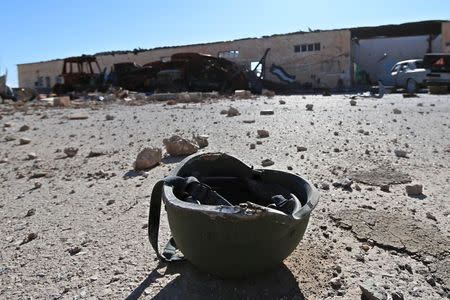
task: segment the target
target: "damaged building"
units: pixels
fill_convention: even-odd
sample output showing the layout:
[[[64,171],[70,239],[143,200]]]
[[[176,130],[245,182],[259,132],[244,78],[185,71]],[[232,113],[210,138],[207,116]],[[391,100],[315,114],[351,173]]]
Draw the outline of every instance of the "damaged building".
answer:
[[[179,53],[201,53],[227,59],[238,64],[254,69],[267,49],[271,48],[265,60],[264,78],[275,82],[286,83],[294,83],[304,87],[335,89],[348,89],[360,86],[373,84],[389,75],[392,67],[398,61],[415,58],[422,58],[426,52],[450,52],[450,21],[425,21],[404,24],[329,30],[314,30],[307,32],[299,32],[221,42],[157,48],[146,50],[104,52],[95,54],[101,69],[107,72],[117,63],[131,62],[141,65],[156,61],[169,61],[172,55]],[[63,66],[63,59],[42,62],[18,64],[19,87],[48,90],[62,81],[61,73]],[[262,72],[259,65],[255,72]]]

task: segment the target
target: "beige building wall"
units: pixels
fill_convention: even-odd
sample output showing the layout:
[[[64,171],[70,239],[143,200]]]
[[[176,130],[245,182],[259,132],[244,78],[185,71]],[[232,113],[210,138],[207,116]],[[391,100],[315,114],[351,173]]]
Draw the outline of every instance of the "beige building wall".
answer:
[[[18,77],[19,87],[27,87],[32,88],[36,87],[36,83],[40,84],[40,87],[48,87],[47,84],[48,82],[51,88],[57,81],[60,74],[62,70],[62,60],[56,60],[52,61],[42,62],[36,63],[22,64],[18,65]]]
[[[446,22],[442,23],[442,51],[446,53],[450,53],[450,22]]]
[[[245,39],[226,42],[222,42],[155,49],[143,52],[111,55],[98,55],[97,59],[101,67],[109,70],[114,63],[127,62],[135,62],[139,65],[169,57],[173,54],[183,52],[196,52],[218,56],[218,52],[236,50],[240,52],[237,58],[227,58],[233,61],[250,66],[251,62],[258,62],[267,48],[271,48],[266,60],[266,78],[277,81],[279,79],[269,72],[271,64],[281,66],[288,74],[296,76],[296,81],[303,83],[310,83],[315,86],[335,88],[340,80],[346,87],[351,85],[351,65],[350,56],[351,34],[349,30],[328,31],[307,33],[299,33],[260,38]],[[37,76],[52,77],[52,86],[62,69],[62,60],[18,65],[19,83],[21,87],[33,87],[37,80]],[[294,52],[295,45],[312,44],[320,43],[320,51]]]

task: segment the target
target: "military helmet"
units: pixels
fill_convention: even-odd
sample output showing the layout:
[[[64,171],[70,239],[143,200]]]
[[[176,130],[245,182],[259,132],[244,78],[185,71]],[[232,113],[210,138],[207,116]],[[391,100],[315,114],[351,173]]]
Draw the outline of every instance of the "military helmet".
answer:
[[[296,247],[305,233],[311,212],[318,203],[319,194],[308,181],[292,173],[268,169],[254,169],[233,156],[222,153],[202,153],[189,156],[180,163],[170,176],[158,182],[153,189],[150,206],[148,231],[149,239],[159,259],[163,261],[177,261],[185,258],[201,270],[224,278],[243,277],[277,267]],[[161,199],[164,201],[172,237],[161,255],[158,249],[158,235]]]

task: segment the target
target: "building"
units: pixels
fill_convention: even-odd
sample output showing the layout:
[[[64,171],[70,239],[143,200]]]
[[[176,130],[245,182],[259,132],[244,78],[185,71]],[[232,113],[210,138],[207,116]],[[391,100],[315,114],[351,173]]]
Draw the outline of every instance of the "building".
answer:
[[[392,67],[398,61],[422,57],[429,52],[450,52],[450,21],[424,21],[405,24],[330,30],[291,33],[221,42],[157,48],[146,50],[104,52],[95,54],[101,68],[109,70],[113,64],[123,62],[134,62],[141,65],[152,61],[169,59],[172,54],[183,52],[197,52],[226,58],[249,67],[255,66],[267,48],[271,49],[266,59],[266,78],[275,81],[289,81],[293,80],[305,85],[328,88],[348,88],[375,83],[389,74]],[[19,87],[38,88],[49,88],[61,81],[62,59],[52,61],[18,64]],[[282,76],[274,70],[281,70],[289,76]]]

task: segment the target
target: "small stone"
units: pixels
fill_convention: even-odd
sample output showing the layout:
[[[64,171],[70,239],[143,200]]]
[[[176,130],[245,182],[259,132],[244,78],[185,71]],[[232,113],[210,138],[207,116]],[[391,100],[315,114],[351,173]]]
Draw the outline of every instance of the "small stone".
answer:
[[[174,135],[168,139],[164,139],[163,142],[166,148],[166,151],[172,156],[185,156],[190,155],[197,152],[199,148],[199,147],[196,143],[177,135]]]
[[[87,157],[90,158],[97,157],[101,156],[106,155],[106,151],[101,149],[92,149],[89,153]]]
[[[386,192],[390,192],[390,186],[388,185],[381,185],[380,188],[381,191]]]
[[[297,147],[297,152],[302,152],[307,151],[307,147],[301,146],[297,146],[296,149]]]
[[[230,107],[227,112],[227,117],[232,117],[240,115],[240,113],[236,108],[232,107]]]
[[[64,153],[65,153],[67,157],[74,157],[77,153],[79,149],[74,147],[68,147],[64,149]]]
[[[329,190],[330,188],[329,184],[324,182],[322,182],[320,186],[321,188],[321,189],[325,190]]]
[[[398,292],[395,292],[391,294],[392,298],[392,300],[404,300],[404,297],[402,293],[397,291]]]
[[[198,145],[200,149],[207,147],[209,144],[208,140],[209,136],[207,135],[194,135],[193,133],[193,139]]]
[[[258,139],[259,138],[265,138],[269,137],[269,131],[265,130],[261,129],[263,130],[257,130]]]
[[[34,240],[38,237],[37,233],[29,233],[23,240],[20,244],[21,245],[28,243]]]
[[[25,145],[31,143],[31,139],[25,138],[20,138],[19,140],[19,144],[21,145]]]
[[[291,166],[287,166],[287,169],[290,171],[294,170],[293,169],[293,167]]]
[[[137,157],[134,163],[134,169],[137,170],[147,170],[157,165],[161,162],[162,158],[162,152],[161,148],[144,148],[137,156]]]
[[[313,111],[313,104],[306,104],[306,106],[305,106],[307,111]]]
[[[30,160],[36,159],[37,157],[36,153],[32,152],[31,152],[27,154],[27,159]]]
[[[255,123],[255,120],[253,119],[249,120],[243,120],[243,124],[244,123],[248,124]]]
[[[426,282],[430,284],[431,286],[435,286],[436,284],[436,282],[433,276],[431,275],[430,275],[426,277]]]
[[[29,130],[30,128],[30,126],[26,125],[24,125],[19,128],[19,132],[23,132]]]
[[[370,250],[370,246],[366,244],[363,244],[359,247],[366,252]]]
[[[223,115],[224,115],[228,114],[228,110],[221,110],[220,114]]]
[[[375,285],[375,283],[370,280],[361,285],[360,283],[360,287],[362,294],[362,299],[371,300],[384,300],[388,299],[386,294],[382,289]]]
[[[105,118],[106,121],[111,121],[115,119],[115,116],[108,114],[107,114]]]
[[[402,112],[402,111],[396,108],[394,108],[393,111],[394,114],[401,114]]]
[[[337,277],[333,277],[335,278],[332,278],[329,282],[332,288],[336,290],[340,289],[342,286],[343,285],[342,282],[341,278]]]
[[[286,101],[284,100],[279,100],[279,104],[281,105],[285,105],[286,103]]]
[[[250,144],[250,149],[252,150],[256,148],[256,145],[253,143]]]
[[[260,110],[260,115],[274,115],[274,111],[272,110],[262,110],[261,112]]]
[[[35,189],[41,188],[42,187],[42,183],[38,182],[35,182],[34,185]]]
[[[357,102],[356,101],[352,99],[351,101],[350,99],[350,105],[352,106],[356,106]]]
[[[264,159],[261,163],[262,166],[265,167],[274,165],[274,162],[272,160],[268,159]]]
[[[77,246],[67,249],[67,252],[72,256],[77,254],[81,252],[82,250],[82,248],[78,246]]]
[[[397,149],[395,150],[394,151],[395,155],[398,157],[403,158],[407,158],[407,152],[403,150],[399,150]]]
[[[36,209],[34,208],[32,208],[28,210],[25,216],[25,217],[29,217],[35,215]]]
[[[257,145],[262,145],[262,141],[259,140],[257,141],[256,142]]]
[[[7,142],[13,141],[17,139],[17,137],[10,135],[6,135],[8,136],[5,136],[4,140]]]
[[[113,199],[111,199],[107,201],[106,205],[109,206],[115,203],[115,200]]]
[[[437,222],[437,220],[435,216],[429,212],[426,212],[426,216],[427,218],[436,222]]]
[[[414,184],[416,185],[408,185],[405,187],[407,195],[411,196],[415,196],[422,195],[423,193],[423,186],[419,184]]]
[[[74,113],[76,114],[72,114],[68,116],[68,119],[71,120],[83,120],[88,119],[88,115],[87,114],[79,113]]]

